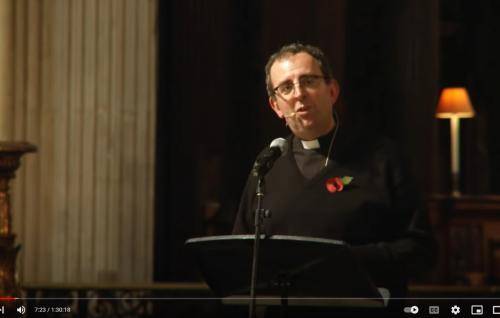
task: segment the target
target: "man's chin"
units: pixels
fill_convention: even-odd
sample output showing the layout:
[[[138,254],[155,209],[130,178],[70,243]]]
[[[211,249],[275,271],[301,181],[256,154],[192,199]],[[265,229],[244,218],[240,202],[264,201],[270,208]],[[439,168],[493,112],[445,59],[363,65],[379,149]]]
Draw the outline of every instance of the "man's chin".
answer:
[[[313,120],[305,118],[301,118],[299,119],[300,123],[300,129],[304,131],[304,132],[312,130],[314,130],[313,128],[315,127],[315,123]]]
[[[303,125],[300,127],[291,127],[290,125],[290,129],[294,135],[298,137],[303,140],[310,140],[315,139],[317,138],[314,133],[314,131],[311,126],[307,126]]]

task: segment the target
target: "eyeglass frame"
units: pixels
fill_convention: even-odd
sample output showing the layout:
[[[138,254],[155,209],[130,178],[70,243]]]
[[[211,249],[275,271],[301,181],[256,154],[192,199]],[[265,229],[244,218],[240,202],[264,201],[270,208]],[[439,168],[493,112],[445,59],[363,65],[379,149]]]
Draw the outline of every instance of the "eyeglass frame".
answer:
[[[322,79],[326,82],[332,79],[331,78],[327,76],[322,75],[310,74],[306,74],[301,76],[300,76],[297,83],[294,81],[285,81],[274,88],[273,89],[273,96],[277,95],[285,99],[286,99],[293,95],[286,97],[286,94],[282,93],[279,93],[278,90],[281,87],[286,84],[292,84],[293,86],[290,92],[292,95],[295,91],[297,84],[304,88],[304,84],[300,82],[302,81],[300,80],[307,79],[313,79],[315,80]]]

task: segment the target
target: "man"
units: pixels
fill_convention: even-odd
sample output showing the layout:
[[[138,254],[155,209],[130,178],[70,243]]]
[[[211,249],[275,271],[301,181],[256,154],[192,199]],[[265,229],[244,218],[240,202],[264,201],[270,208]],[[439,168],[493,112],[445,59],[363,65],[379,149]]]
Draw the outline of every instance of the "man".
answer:
[[[429,231],[426,216],[420,207],[416,189],[405,169],[393,144],[386,139],[370,134],[363,134],[346,120],[340,119],[334,110],[340,91],[338,83],[333,76],[326,58],[321,50],[313,46],[290,43],[271,56],[266,66],[266,81],[270,107],[283,120],[293,133],[287,138],[288,150],[278,159],[265,177],[265,194],[262,207],[271,211],[271,217],[264,220],[263,232],[268,235],[294,235],[342,240],[351,245],[353,252],[378,287],[387,287],[393,297],[405,295],[407,278],[431,267],[435,254],[434,241]],[[245,187],[234,226],[233,234],[245,234],[254,232],[254,223],[256,177],[250,176]]]

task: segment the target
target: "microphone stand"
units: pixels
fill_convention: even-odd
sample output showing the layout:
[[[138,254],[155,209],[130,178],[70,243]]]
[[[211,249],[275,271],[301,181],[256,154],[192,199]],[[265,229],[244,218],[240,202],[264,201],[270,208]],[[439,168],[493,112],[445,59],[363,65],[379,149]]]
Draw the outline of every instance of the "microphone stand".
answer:
[[[257,203],[254,218],[254,223],[255,231],[253,251],[250,291],[249,318],[255,318],[255,308],[256,306],[255,291],[257,279],[258,263],[262,224],[265,217],[269,217],[270,214],[268,210],[263,210],[262,205],[264,194],[264,177],[274,164],[274,161],[278,159],[284,151],[287,142],[282,138],[278,138],[273,141],[266,155],[256,161],[252,170],[252,175],[258,178],[256,191]]]
[[[258,178],[256,193],[257,199],[257,204],[254,218],[255,234],[253,250],[252,269],[250,291],[249,318],[254,318],[255,316],[256,299],[255,298],[255,288],[257,280],[258,258],[259,254],[261,226],[263,222],[263,218],[269,216],[269,211],[264,211],[262,208],[262,203],[264,194],[263,190],[264,178],[262,173],[259,173]]]

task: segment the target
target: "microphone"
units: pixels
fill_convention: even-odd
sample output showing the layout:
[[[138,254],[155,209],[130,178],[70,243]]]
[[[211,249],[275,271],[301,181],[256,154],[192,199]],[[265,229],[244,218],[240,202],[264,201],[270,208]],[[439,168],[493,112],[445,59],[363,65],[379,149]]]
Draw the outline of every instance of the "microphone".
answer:
[[[272,167],[274,163],[280,156],[286,152],[287,148],[287,141],[283,138],[275,138],[271,143],[268,149],[265,150],[256,160],[253,167],[252,172],[253,176],[259,177],[258,176],[262,177],[267,174]]]

